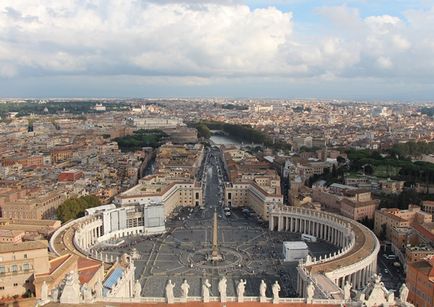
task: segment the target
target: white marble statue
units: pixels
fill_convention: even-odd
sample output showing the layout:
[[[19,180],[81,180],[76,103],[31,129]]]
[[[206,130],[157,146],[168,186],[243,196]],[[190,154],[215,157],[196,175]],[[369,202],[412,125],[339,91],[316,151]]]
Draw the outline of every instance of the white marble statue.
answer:
[[[314,296],[315,287],[314,286],[312,282],[310,281],[306,287],[306,292],[307,298],[308,300],[312,300]]]
[[[184,278],[184,280],[182,284],[181,283],[182,297],[182,301],[185,302],[187,301],[189,289],[190,289],[190,286]]]
[[[42,285],[41,288],[41,300],[43,301],[47,301],[48,299],[48,286],[45,280],[44,280]]]
[[[60,297],[60,303],[63,304],[79,304],[80,302],[80,297],[81,295],[80,290],[80,286],[77,273],[73,271],[72,271],[66,275],[65,280],[65,285],[62,291],[62,293]]]
[[[242,279],[241,278],[239,284],[238,282],[237,290],[238,302],[244,302],[244,296],[246,281]]]
[[[59,298],[59,290],[56,286],[56,288],[54,288],[51,290],[51,294],[50,296],[52,301],[57,302]]]
[[[84,283],[81,288],[81,293],[84,303],[91,303],[93,300],[92,290],[88,287],[87,283]]]
[[[142,288],[140,283],[139,280],[136,280],[134,287],[134,298],[139,298],[141,295]]]
[[[227,280],[225,276],[223,276],[220,280],[218,284],[218,288],[220,295],[220,301],[222,302],[226,302],[227,296],[227,292],[226,294],[227,288]]]
[[[275,282],[272,287],[273,299],[273,303],[278,303],[280,298],[279,297],[279,293],[281,289],[280,285],[279,285],[278,281],[275,281]]]
[[[102,290],[103,292],[103,287],[101,282],[98,280],[94,287],[95,291],[95,297],[98,299],[102,297],[103,295]]]
[[[211,284],[209,283],[208,279],[205,279],[204,283],[202,285],[202,292],[203,302],[207,303],[208,302],[209,302]]]
[[[381,280],[381,275],[374,274],[371,279],[369,283],[361,290],[356,293],[354,300],[362,304],[367,307],[382,306],[395,306],[396,302],[394,296],[394,292],[387,290],[384,284]]]
[[[409,290],[405,283],[403,283],[400,288],[399,291],[400,296],[400,300],[402,303],[406,303],[407,301],[408,296],[409,292]]]
[[[173,290],[175,286],[175,284],[171,282],[170,278],[165,288],[167,303],[169,304],[174,303],[174,295]]]
[[[351,292],[352,284],[347,280],[345,283],[343,290],[344,290],[344,300],[348,301],[349,300],[351,299]]]
[[[263,281],[265,280],[261,280],[260,287],[259,286],[260,298],[260,302],[265,302],[266,300],[266,294],[267,284]]]

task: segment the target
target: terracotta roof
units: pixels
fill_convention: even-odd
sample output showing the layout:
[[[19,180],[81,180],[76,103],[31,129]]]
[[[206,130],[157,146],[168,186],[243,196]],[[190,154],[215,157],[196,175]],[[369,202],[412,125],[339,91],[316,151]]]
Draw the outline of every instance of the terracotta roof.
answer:
[[[58,257],[50,261],[50,270],[49,274],[51,274],[64,263],[73,255],[69,254],[65,254],[65,255]]]
[[[79,271],[79,280],[81,284],[88,283],[93,278],[100,268],[100,266],[96,266],[98,267],[93,267],[80,270]]]
[[[78,260],[78,269],[85,269],[96,266],[100,266],[102,262],[91,259],[82,257],[81,256]]]
[[[60,256],[51,260],[50,261],[50,271],[47,273],[42,274],[38,274],[35,276],[37,281],[38,280],[53,280],[68,273],[68,272],[64,270],[70,270],[71,264],[72,264],[77,261],[78,255],[66,254],[61,256]]]
[[[430,240],[430,242],[434,242],[434,234],[429,231],[425,228],[419,224],[412,224],[413,228],[424,237]]]
[[[98,271],[101,267],[102,266],[102,262],[94,260],[88,258],[80,257],[78,260],[78,267],[79,279],[81,284],[88,283]]]

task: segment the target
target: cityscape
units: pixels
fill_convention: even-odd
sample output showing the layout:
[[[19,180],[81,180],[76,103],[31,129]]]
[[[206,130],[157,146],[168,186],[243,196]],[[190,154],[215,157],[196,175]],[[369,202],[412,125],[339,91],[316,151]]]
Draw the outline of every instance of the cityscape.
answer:
[[[0,7],[0,91],[0,306],[190,306],[195,307],[278,306],[434,307],[434,92],[431,71],[434,57],[419,50],[434,47],[433,33],[427,33],[423,45],[416,41],[431,25],[434,9],[422,1],[411,5],[397,0],[397,8],[385,8],[383,1],[350,1],[328,6],[300,1],[139,1],[129,4],[114,1],[49,1],[45,4],[6,0]],[[312,16],[333,15],[334,26],[311,20]],[[314,33],[324,36],[325,42],[319,54],[315,54]],[[371,48],[357,46],[345,39],[347,34]]]

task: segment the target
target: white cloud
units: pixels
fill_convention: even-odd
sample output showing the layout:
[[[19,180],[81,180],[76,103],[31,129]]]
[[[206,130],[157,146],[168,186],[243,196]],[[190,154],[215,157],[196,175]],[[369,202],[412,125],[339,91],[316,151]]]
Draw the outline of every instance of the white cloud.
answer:
[[[5,18],[0,27],[0,34],[10,40],[15,41],[7,56],[10,60],[24,66],[38,67],[45,70],[70,72],[90,70],[102,63],[114,69],[125,69],[121,73],[137,70],[158,74],[188,74],[195,75],[214,74],[221,75],[244,74],[258,74],[270,72],[280,64],[275,60],[279,57],[280,47],[292,34],[292,15],[273,8],[251,10],[246,5],[219,5],[211,3],[193,7],[177,1],[162,5],[152,3],[128,2],[117,0],[98,0],[82,4],[78,1],[60,1],[48,0],[43,7],[36,2],[16,1],[0,4],[0,8]],[[23,22],[21,16],[36,16],[33,23]],[[13,17],[9,16],[8,11],[14,11]],[[96,69],[105,71],[103,66]]]
[[[377,59],[377,63],[380,68],[388,69],[392,67],[393,65],[390,59],[390,58],[382,56]]]
[[[1,63],[0,61],[0,77],[9,78],[11,78],[17,75],[18,71],[17,71],[16,67],[8,63]]]
[[[332,26],[321,23],[312,27],[318,31],[303,32],[302,27],[294,27],[293,12],[283,12],[273,7],[253,9],[237,0],[216,1],[179,0],[149,1],[96,0],[46,0],[42,1],[12,0],[2,0],[0,6],[0,77],[12,78],[18,76],[47,75],[96,75],[100,76],[125,75],[161,78],[171,77],[177,80],[185,79],[187,84],[207,84],[208,80],[223,78],[277,77],[282,78],[317,78],[328,80],[339,78],[372,77],[385,78],[385,69],[389,76],[427,76],[434,79],[434,34],[431,30],[421,31],[434,23],[434,11],[409,11],[402,17],[387,15],[362,17],[358,10],[349,6],[326,7],[317,8],[316,12],[331,22]]]
[[[410,48],[411,47],[411,43],[405,38],[399,35],[394,35],[392,38],[392,40],[395,46],[400,49],[402,50],[406,50]]]

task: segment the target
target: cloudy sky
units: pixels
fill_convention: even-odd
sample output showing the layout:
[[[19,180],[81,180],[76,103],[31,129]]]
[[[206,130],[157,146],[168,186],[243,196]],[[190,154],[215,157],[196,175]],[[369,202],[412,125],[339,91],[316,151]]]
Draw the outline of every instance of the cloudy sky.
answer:
[[[67,0],[0,0],[0,97],[213,97],[267,97],[308,98],[313,97],[371,99],[434,100],[434,0],[355,0],[349,1],[283,0]]]

